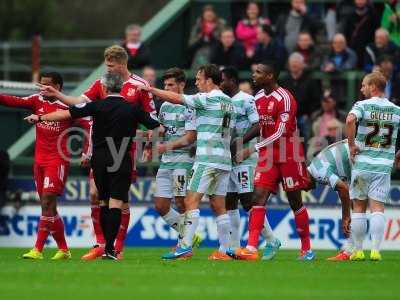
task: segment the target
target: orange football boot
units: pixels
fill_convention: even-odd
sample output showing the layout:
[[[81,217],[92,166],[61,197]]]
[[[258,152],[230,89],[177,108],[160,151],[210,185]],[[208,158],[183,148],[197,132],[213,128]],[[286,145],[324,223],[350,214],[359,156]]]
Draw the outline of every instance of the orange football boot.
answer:
[[[91,261],[89,260],[94,260],[101,257],[104,253],[104,248],[99,246],[94,246],[96,247],[91,248],[88,252],[81,257],[82,260]]]
[[[221,252],[217,250],[216,249],[208,258],[208,260],[218,260],[225,261],[232,260],[234,259],[225,253]]]
[[[253,261],[258,260],[258,251],[252,251],[246,248],[238,248],[237,250],[236,248],[235,255],[236,259],[243,260],[248,260]]]
[[[346,261],[350,259],[350,255],[348,254],[344,251],[340,251],[339,253],[332,257],[327,258],[328,261]]]

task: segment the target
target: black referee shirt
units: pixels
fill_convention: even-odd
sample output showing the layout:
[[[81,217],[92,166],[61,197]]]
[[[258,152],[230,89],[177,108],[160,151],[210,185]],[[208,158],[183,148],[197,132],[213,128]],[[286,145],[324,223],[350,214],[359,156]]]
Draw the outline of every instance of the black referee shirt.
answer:
[[[93,132],[92,134],[93,150],[101,148],[108,149],[106,138],[109,137],[113,140],[115,146],[118,152],[124,138],[130,138],[129,146],[133,140],[131,138],[135,136],[136,130],[139,123],[143,125],[148,129],[153,129],[159,126],[159,124],[155,117],[153,118],[150,113],[144,111],[140,105],[129,103],[121,95],[110,95],[103,100],[86,103],[81,103],[74,106],[70,107],[69,111],[73,119],[91,116],[93,117]]]

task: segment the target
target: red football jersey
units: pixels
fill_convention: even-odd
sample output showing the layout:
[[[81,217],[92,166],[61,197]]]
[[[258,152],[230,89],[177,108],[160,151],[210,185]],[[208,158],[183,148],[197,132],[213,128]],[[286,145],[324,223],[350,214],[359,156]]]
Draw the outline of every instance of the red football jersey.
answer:
[[[271,159],[275,162],[284,162],[288,160],[299,159],[304,159],[304,153],[303,147],[298,137],[296,116],[297,110],[297,102],[290,92],[283,88],[279,87],[268,95],[265,95],[264,90],[260,90],[255,97],[255,102],[259,117],[261,141],[256,144],[256,148],[259,152],[260,159],[267,160]]]
[[[153,100],[152,94],[148,92],[137,88],[140,85],[144,85],[149,86],[148,82],[143,79],[137,75],[131,74],[130,78],[123,84],[120,94],[122,96],[129,102],[136,103],[140,103],[146,112],[155,112],[155,106]],[[95,81],[92,85],[83,95],[91,101],[101,100],[105,98],[106,94],[100,79]]]
[[[40,122],[36,124],[35,162],[36,163],[45,163],[51,161],[68,161],[70,154],[67,145],[69,135],[67,130],[76,122],[88,132],[90,125],[90,121],[85,119],[79,119],[79,120],[49,121]],[[36,94],[23,98],[12,96],[0,95],[0,104],[11,107],[16,107],[28,109],[37,115],[42,115],[61,110],[66,110],[69,108],[59,100],[52,102],[45,100],[40,94]],[[84,152],[87,152],[88,140],[85,138]]]

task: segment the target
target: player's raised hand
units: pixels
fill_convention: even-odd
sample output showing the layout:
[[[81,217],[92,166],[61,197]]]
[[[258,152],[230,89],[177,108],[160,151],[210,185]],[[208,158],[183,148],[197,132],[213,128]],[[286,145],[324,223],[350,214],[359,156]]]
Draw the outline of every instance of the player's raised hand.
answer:
[[[150,92],[151,90],[151,86],[145,85],[144,85],[140,84],[142,85],[137,85],[137,88],[140,90],[142,90]]]
[[[56,97],[58,94],[60,92],[53,87],[48,85],[44,85],[39,83],[36,83],[40,90],[40,94],[43,96],[52,97]]]
[[[24,118],[24,120],[31,124],[35,124],[39,122],[39,116],[34,114],[33,114],[29,115],[30,116]]]

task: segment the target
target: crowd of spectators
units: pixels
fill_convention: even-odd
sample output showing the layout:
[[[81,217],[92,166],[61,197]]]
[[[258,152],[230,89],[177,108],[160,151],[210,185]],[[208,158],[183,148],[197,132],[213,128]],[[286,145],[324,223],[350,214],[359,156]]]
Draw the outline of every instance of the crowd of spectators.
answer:
[[[272,15],[257,1],[249,1],[240,20],[230,23],[220,16],[212,5],[205,5],[193,25],[188,42],[185,65],[186,69],[194,69],[203,63],[214,63],[222,67],[233,66],[242,71],[251,71],[257,63],[266,62],[272,63],[282,71],[280,84],[291,91],[298,101],[298,127],[308,146],[308,154],[312,156],[324,145],[322,137],[330,143],[343,137],[344,108],[346,104],[347,84],[341,75],[348,71],[370,72],[375,69],[381,71],[388,80],[386,95],[393,102],[400,104],[400,1],[392,0],[388,1],[377,8],[377,4],[370,0],[338,0],[335,5],[326,4],[322,11],[304,0],[292,0],[288,9]],[[130,24],[126,29],[125,47],[130,55],[129,68],[138,69],[151,64],[149,50],[140,40],[140,27]],[[152,84],[156,84],[156,77],[154,69],[147,67],[143,70],[143,75]],[[241,82],[240,89],[253,94],[254,88],[250,80]],[[325,73],[324,82],[317,73]]]

